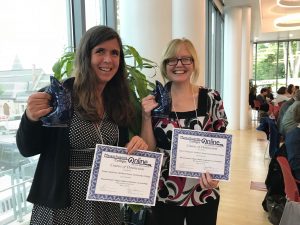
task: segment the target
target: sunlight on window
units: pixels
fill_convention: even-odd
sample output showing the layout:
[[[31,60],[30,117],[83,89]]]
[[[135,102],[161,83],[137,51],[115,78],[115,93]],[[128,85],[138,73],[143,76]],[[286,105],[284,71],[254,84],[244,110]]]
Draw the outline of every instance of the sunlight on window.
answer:
[[[103,12],[103,1],[97,0],[85,0],[85,5],[86,23],[86,30],[96,25],[100,25],[104,24],[104,14],[100,12]]]
[[[299,52],[300,46],[300,41],[281,41],[277,42],[273,42],[257,43],[254,47],[254,57],[256,57],[256,61],[254,60],[253,68],[255,68],[255,77],[255,83],[258,87],[258,91],[263,87],[271,86],[275,93],[282,86],[287,86],[290,84],[299,85],[300,79],[300,56]],[[257,52],[255,51],[257,48]]]
[[[10,1],[0,1],[0,25],[1,29],[0,42],[0,163],[0,224],[19,224],[28,221],[31,213],[32,206],[26,200],[36,165],[38,157],[25,158],[21,156],[17,148],[15,138],[16,132],[19,126],[21,117],[26,107],[26,102],[29,95],[49,83],[49,76],[52,75],[52,67],[55,62],[62,54],[65,48],[70,46],[69,41],[67,24],[70,24],[67,19],[71,17],[67,14],[67,0],[45,0],[41,1],[35,0],[10,0]]]

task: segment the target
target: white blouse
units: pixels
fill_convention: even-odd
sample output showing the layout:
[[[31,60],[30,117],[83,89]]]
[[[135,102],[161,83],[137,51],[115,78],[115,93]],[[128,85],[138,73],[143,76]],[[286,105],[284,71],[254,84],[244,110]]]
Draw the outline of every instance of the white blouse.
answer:
[[[291,98],[285,95],[278,94],[274,100],[272,101],[277,107],[278,103],[285,101],[287,101]]]

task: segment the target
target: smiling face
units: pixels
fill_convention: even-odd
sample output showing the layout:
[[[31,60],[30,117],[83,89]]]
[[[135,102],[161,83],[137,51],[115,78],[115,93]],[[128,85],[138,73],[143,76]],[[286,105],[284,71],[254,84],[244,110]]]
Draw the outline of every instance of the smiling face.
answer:
[[[170,65],[166,62],[166,68],[167,78],[172,81],[175,82],[190,82],[190,78],[192,74],[194,71],[194,64],[192,60],[190,65],[185,65],[189,63],[186,63],[186,62],[188,58],[192,59],[191,53],[189,52],[187,48],[184,44],[180,44],[180,45],[176,54],[172,59],[183,59],[177,61],[179,62],[175,65]],[[182,61],[184,61],[184,66],[182,62]]]
[[[117,39],[113,39],[104,42],[94,47],[91,52],[91,65],[92,69],[97,77],[99,81],[100,86],[105,86],[107,82],[109,82],[114,76],[117,72],[119,67],[120,59],[120,47],[118,42]]]

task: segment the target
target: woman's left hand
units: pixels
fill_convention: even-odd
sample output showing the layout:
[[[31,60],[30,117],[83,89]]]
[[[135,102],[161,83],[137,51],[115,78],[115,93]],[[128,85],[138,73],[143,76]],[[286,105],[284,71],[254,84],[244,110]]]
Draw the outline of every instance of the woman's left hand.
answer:
[[[148,145],[146,143],[142,138],[138,136],[135,136],[131,138],[130,142],[126,145],[128,154],[132,154],[138,150],[146,150],[148,149]]]
[[[207,171],[206,173],[202,173],[202,174],[199,181],[200,185],[202,189],[210,189],[217,188],[219,185],[219,181],[217,180],[213,180],[211,176]]]

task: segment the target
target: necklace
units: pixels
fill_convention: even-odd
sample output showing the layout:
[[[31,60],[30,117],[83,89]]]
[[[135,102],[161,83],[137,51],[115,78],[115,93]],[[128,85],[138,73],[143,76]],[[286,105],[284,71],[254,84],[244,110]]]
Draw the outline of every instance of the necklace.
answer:
[[[192,92],[193,100],[195,111],[195,112],[197,123],[198,125],[198,117],[196,104],[195,99],[194,91],[193,90],[193,86],[192,88]],[[183,127],[181,126],[180,123],[176,110],[176,109],[174,105],[171,106],[173,107],[177,122],[177,123],[180,129],[181,128]]]
[[[93,125],[96,131],[96,133],[99,138],[101,142],[101,144],[105,144],[103,140],[103,138],[101,132],[101,127],[102,129],[103,122],[106,117],[106,112],[104,112],[103,115],[103,117],[100,123],[101,124],[99,124],[95,122],[94,121]],[[119,146],[119,127],[117,125],[113,125],[116,126],[117,138],[116,146]],[[108,142],[110,141],[106,139],[106,145],[107,143]],[[113,128],[110,129],[114,130]],[[107,121],[106,122],[107,124]]]
[[[102,145],[103,143],[104,145],[102,135],[101,133],[101,129],[103,122],[105,118],[105,112],[104,110],[103,117],[101,120],[100,124],[99,124],[95,122],[93,124],[95,128],[97,134],[100,139]]]

